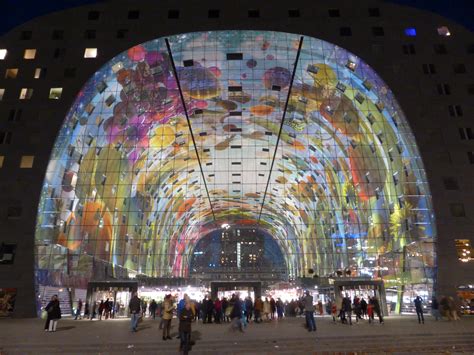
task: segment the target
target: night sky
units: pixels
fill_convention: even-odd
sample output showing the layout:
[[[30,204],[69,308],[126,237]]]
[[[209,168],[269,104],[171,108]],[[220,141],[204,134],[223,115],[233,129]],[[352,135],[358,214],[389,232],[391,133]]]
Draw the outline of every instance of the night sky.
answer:
[[[0,18],[0,35],[21,24],[35,17],[43,15],[52,12],[76,6],[100,2],[102,2],[97,0],[0,0],[1,9]],[[408,5],[435,12],[439,14],[447,17],[464,25],[472,31],[474,31],[474,0],[389,0],[392,2],[404,5]]]

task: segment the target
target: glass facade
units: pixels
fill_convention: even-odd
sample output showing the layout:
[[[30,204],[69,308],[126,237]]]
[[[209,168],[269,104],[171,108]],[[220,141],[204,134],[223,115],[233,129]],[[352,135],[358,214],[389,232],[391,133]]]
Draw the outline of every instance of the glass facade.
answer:
[[[361,59],[338,46],[316,39],[288,33],[257,31],[214,31],[178,35],[162,38],[138,45],[116,56],[94,74],[80,91],[66,118],[55,143],[47,170],[38,213],[36,233],[36,278],[38,286],[84,287],[90,279],[123,278],[144,275],[151,277],[187,277],[194,248],[202,237],[220,229],[222,225],[260,228],[272,236],[280,248],[291,279],[301,277],[311,268],[316,275],[327,276],[344,269],[352,275],[383,279],[388,287],[422,286],[431,289],[435,275],[435,223],[427,179],[414,137],[392,92],[377,74]]]

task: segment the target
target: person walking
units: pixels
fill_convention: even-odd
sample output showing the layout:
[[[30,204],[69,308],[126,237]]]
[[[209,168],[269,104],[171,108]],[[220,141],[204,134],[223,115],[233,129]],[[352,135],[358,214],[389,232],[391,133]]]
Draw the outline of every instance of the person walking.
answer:
[[[82,319],[81,315],[83,304],[82,299],[79,299],[74,320],[81,319]]]
[[[418,319],[419,324],[423,323],[424,325],[424,320],[423,309],[422,305],[423,301],[421,297],[419,296],[417,296],[414,300],[415,308]]]
[[[263,311],[265,318],[265,320],[269,321],[270,319],[271,307],[267,297],[266,297],[264,302],[263,303]]]
[[[260,297],[258,297],[255,299],[254,306],[254,317],[255,323],[259,323],[262,321],[261,314],[261,313],[263,309],[263,303]]]
[[[331,307],[331,312],[334,324],[335,322],[336,324],[337,312],[337,306],[336,302],[332,302]]]
[[[136,292],[134,292],[132,297],[129,303],[129,308],[131,316],[131,331],[133,332],[137,332],[138,320],[140,316],[141,312],[141,302],[139,297],[138,297]]]
[[[346,294],[346,297],[344,297],[342,302],[342,306],[344,310],[345,315],[348,320],[350,325],[352,325],[352,305],[350,297]]]
[[[377,297],[375,296],[372,298],[374,311],[377,315],[379,319],[379,323],[382,324],[384,323],[383,316],[381,311],[380,304]]]
[[[439,304],[437,299],[436,296],[433,296],[432,299],[431,307],[432,311],[432,314],[436,321],[437,321],[441,318],[439,308]]]
[[[61,319],[61,312],[60,303],[57,295],[53,295],[50,301],[45,308],[45,309],[47,313],[47,318],[45,326],[45,331],[52,332],[56,332],[57,324],[59,319]]]
[[[218,298],[217,297],[214,303],[215,315],[215,323],[219,324],[221,323],[222,309],[222,301]]]
[[[171,294],[167,294],[163,302],[162,314],[163,324],[163,332],[162,336],[163,340],[171,340],[170,331],[173,314],[174,306],[171,298]]]
[[[455,321],[460,320],[457,310],[457,306],[452,296],[448,297],[448,311],[450,315],[450,318]]]
[[[367,309],[368,305],[365,299],[363,297],[360,302],[361,313],[363,318],[365,318],[367,315]]]
[[[231,330],[234,330],[239,329],[240,332],[244,332],[243,328],[243,324],[241,320],[243,314],[242,311],[242,303],[240,300],[239,295],[233,295],[232,300],[233,298],[233,303],[232,310],[230,314],[231,322]]]
[[[152,300],[149,307],[150,315],[153,319],[154,321],[156,317],[157,304],[155,300],[153,298]]]
[[[104,311],[104,302],[102,299],[101,301],[98,308],[99,318],[99,320],[102,320],[102,316]]]
[[[369,298],[369,302],[367,306],[367,313],[369,321],[369,323],[372,323],[374,320],[374,304],[372,298]]]
[[[192,322],[194,318],[194,314],[192,310],[192,306],[188,299],[188,301],[185,304],[184,308],[181,310],[179,318],[179,326],[180,342],[180,346],[179,350],[183,352],[183,354],[188,354],[191,344],[191,332]]]
[[[304,304],[306,322],[307,328],[309,332],[314,331],[316,331],[316,325],[314,317],[314,311],[313,296],[308,292],[310,291],[306,291],[306,295],[303,300]]]

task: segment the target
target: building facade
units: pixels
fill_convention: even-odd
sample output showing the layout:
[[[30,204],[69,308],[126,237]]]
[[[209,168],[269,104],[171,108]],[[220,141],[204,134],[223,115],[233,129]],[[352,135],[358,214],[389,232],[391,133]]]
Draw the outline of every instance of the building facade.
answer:
[[[422,284],[440,294],[452,294],[472,283],[473,262],[470,256],[472,193],[470,174],[474,158],[469,118],[473,113],[474,80],[470,66],[474,52],[474,36],[464,28],[434,14],[377,1],[312,3],[304,1],[293,4],[249,4],[184,3],[179,7],[173,3],[144,3],[112,2],[66,10],[29,21],[0,38],[0,111],[3,117],[0,148],[2,185],[0,289],[16,290],[15,316],[34,316],[42,286],[86,287],[88,280],[129,277],[136,273],[156,277],[188,277],[189,255],[200,238],[227,223],[236,227],[244,225],[262,228],[274,236],[282,250],[290,278],[304,277],[310,271],[324,277],[341,270],[382,279],[391,286],[407,288]]]

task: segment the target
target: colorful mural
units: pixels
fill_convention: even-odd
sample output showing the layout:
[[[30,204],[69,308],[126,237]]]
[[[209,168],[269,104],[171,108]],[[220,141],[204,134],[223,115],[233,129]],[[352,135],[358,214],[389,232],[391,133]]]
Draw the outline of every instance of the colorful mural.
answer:
[[[46,175],[38,213],[36,234],[37,282],[41,284],[82,284],[91,278],[100,278],[99,265],[107,266],[107,272],[119,276],[142,274],[154,277],[187,277],[191,252],[200,238],[227,223],[231,226],[258,226],[273,236],[283,252],[290,277],[302,276],[310,267],[319,275],[328,275],[342,269],[350,270],[352,275],[382,278],[391,285],[432,284],[436,265],[434,247],[435,235],[434,218],[427,180],[413,134],[392,92],[370,67],[358,57],[335,45],[316,39],[287,33],[256,31],[216,31],[169,36],[171,58],[164,37],[138,45],[114,57],[89,80],[78,94],[55,143]],[[181,99],[177,79],[183,92],[184,104]],[[173,70],[171,59],[176,64],[177,78]],[[296,63],[300,40],[302,47]]]

